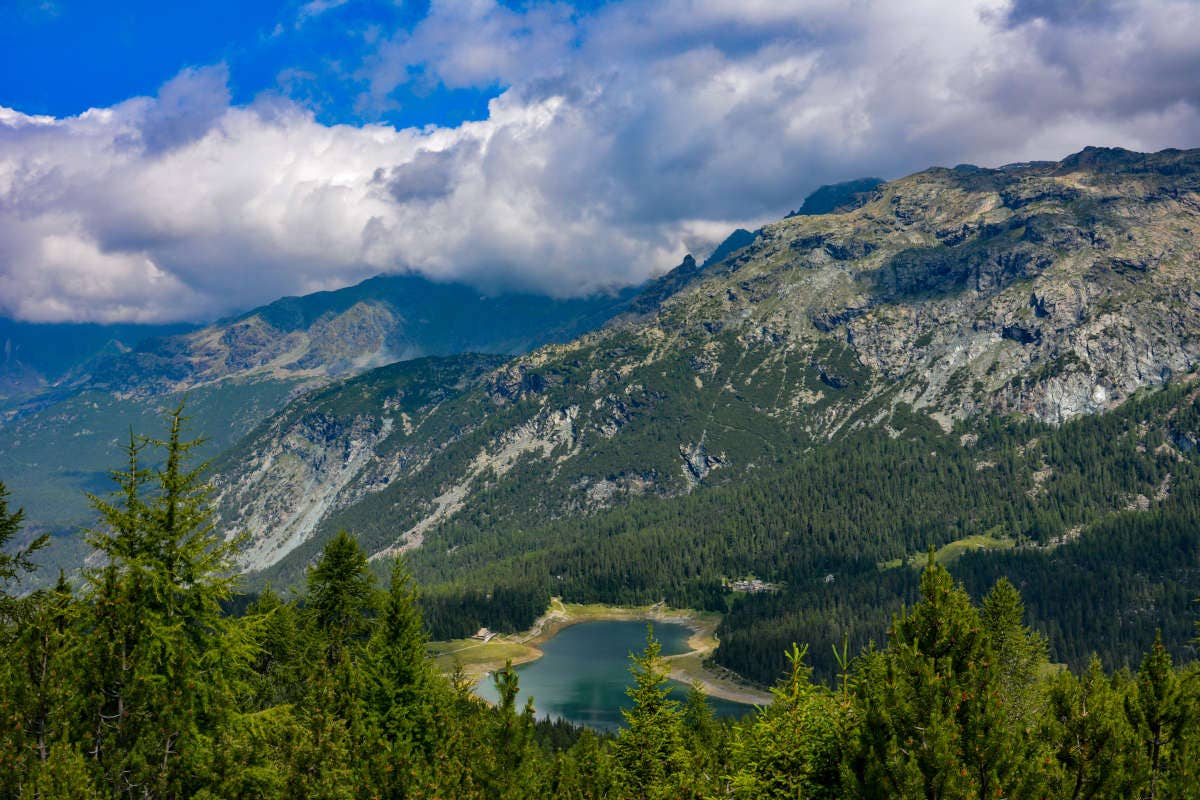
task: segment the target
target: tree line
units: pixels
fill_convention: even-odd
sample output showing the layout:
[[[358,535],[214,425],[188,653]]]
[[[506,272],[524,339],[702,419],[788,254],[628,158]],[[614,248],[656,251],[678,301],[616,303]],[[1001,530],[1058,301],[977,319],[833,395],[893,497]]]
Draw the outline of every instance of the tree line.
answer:
[[[1177,666],[1160,640],[1153,643],[1135,668],[1106,672],[1095,658],[1079,671],[1051,667],[1046,637],[1027,626],[1021,593],[1004,577],[978,602],[932,558],[915,586],[914,601],[891,617],[884,646],[838,652],[834,685],[813,681],[806,648],[790,644],[783,653],[787,670],[773,690],[773,702],[734,724],[716,718],[696,688],[682,704],[670,699],[666,667],[652,633],[633,663],[626,724],[615,737],[537,719],[533,702],[517,709],[518,674],[508,666],[494,676],[500,700],[493,708],[480,701],[462,675],[440,676],[429,661],[417,589],[400,561],[380,585],[355,539],[343,532],[329,541],[306,575],[304,595],[292,601],[265,590],[238,617],[223,612],[237,586],[229,565],[235,547],[213,524],[208,487],[187,456],[195,444],[181,438],[182,416],[175,412],[162,442],[131,438],[113,496],[92,498],[102,521],[87,537],[99,556],[74,586],[62,576],[53,588],[18,597],[11,592],[42,540],[20,544],[21,515],[0,496],[0,797],[9,798],[757,798],[1184,798],[1193,793],[1200,762],[1200,673],[1195,664]],[[149,470],[147,449],[159,451],[159,466]]]

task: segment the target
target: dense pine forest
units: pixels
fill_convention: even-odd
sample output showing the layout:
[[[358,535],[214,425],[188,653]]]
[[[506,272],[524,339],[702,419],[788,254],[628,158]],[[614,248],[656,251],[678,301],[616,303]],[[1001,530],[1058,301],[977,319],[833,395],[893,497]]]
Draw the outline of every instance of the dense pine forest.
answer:
[[[735,724],[716,719],[697,690],[682,705],[667,698],[665,667],[652,633],[632,664],[626,725],[615,737],[536,720],[534,705],[516,708],[518,674],[509,668],[495,675],[501,702],[489,708],[460,676],[436,675],[426,654],[426,633],[414,584],[401,562],[380,582],[353,538],[344,532],[330,541],[307,574],[304,593],[292,601],[265,590],[238,615],[228,613],[238,587],[228,565],[238,541],[226,541],[212,519],[209,494],[176,411],[163,441],[131,438],[114,494],[92,499],[101,521],[87,536],[98,555],[79,580],[18,597],[14,592],[41,540],[22,537],[22,516],[0,491],[0,614],[4,644],[0,670],[0,796],[16,798],[545,798],[1180,798],[1193,796],[1200,766],[1200,673],[1194,663],[1178,664],[1156,638],[1133,668],[1107,671],[1095,657],[1074,669],[1050,662],[1053,641],[1028,626],[1021,592],[1004,576],[991,583],[979,602],[933,557],[915,576],[911,602],[889,620],[884,645],[837,652],[833,685],[813,680],[807,646],[788,643],[778,655],[788,667],[773,691],[775,702]],[[1114,554],[1139,549],[1128,527],[1103,548],[1073,556],[1079,575]],[[1140,533],[1180,545],[1191,528],[1174,511],[1162,511]],[[975,588],[992,579],[996,570],[967,564],[961,572]],[[1034,573],[1017,550],[1011,569]],[[1077,583],[1060,577],[1064,595]]]
[[[1197,654],[1192,625],[1200,592],[1200,472],[1197,468],[1200,397],[1196,383],[1187,381],[1141,394],[1106,414],[1083,416],[1059,427],[1005,416],[946,432],[927,416],[900,406],[880,426],[867,426],[803,453],[788,465],[760,468],[752,479],[712,486],[678,498],[642,498],[600,513],[547,521],[538,529],[491,525],[486,495],[466,516],[429,535],[427,546],[411,554],[411,567],[427,590],[422,603],[435,638],[467,636],[482,624],[510,632],[528,627],[555,594],[570,602],[649,603],[663,600],[675,606],[727,612],[716,661],[767,686],[788,671],[785,654],[792,641],[811,642],[810,659],[819,679],[829,684],[839,670],[831,651],[848,637],[852,651],[883,640],[891,616],[918,597],[919,568],[929,547],[947,548],[946,565],[978,601],[1001,576],[1019,586],[1030,608],[1032,625],[1048,637],[1052,660],[1082,671],[1095,652],[1107,669],[1135,668],[1161,628],[1165,645],[1176,659],[1192,660]],[[741,596],[730,592],[726,580],[750,575],[778,584],[780,592]],[[979,536],[997,549],[955,549],[956,544]]]

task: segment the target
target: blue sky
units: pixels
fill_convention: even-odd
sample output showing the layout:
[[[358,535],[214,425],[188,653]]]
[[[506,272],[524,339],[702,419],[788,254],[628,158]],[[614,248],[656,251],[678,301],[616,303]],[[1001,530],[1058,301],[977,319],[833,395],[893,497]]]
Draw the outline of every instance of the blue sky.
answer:
[[[18,2],[0,16],[0,103],[33,114],[71,116],[92,107],[110,106],[137,95],[150,95],[186,67],[226,63],[233,103],[248,104],[263,92],[289,93],[313,108],[318,118],[327,123],[380,121],[396,125],[454,124],[487,116],[487,101],[498,93],[498,86],[451,90],[436,86],[420,92],[400,92],[388,108],[363,108],[356,102],[364,88],[360,71],[372,36],[410,29],[429,12],[429,2],[353,2],[279,3],[212,0],[203,3],[125,2]]]
[[[893,178],[934,165],[1055,159],[1093,144],[1145,150],[1200,145],[1200,3],[1189,0],[627,0],[606,3],[478,0],[152,3],[0,2],[0,315],[33,321],[162,322],[202,320],[292,294],[343,286],[380,272],[417,272],[436,279],[469,281],[485,292],[517,287],[562,296],[609,290],[644,280],[714,246],[734,227],[754,227],[783,216],[819,185],[869,175]]]

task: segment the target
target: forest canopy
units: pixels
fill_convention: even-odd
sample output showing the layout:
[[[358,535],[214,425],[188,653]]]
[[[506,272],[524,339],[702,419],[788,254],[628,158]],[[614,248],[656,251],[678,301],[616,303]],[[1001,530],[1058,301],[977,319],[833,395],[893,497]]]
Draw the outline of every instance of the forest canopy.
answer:
[[[666,670],[653,635],[633,662],[627,723],[614,737],[538,718],[532,705],[515,707],[519,676],[509,667],[494,675],[500,701],[487,706],[460,676],[437,674],[429,657],[417,588],[401,560],[380,583],[352,535],[344,532],[330,540],[306,576],[304,594],[292,600],[266,589],[238,617],[224,612],[238,586],[229,561],[238,542],[225,539],[211,513],[210,496],[177,409],[162,440],[131,437],[111,495],[92,499],[101,521],[88,537],[99,556],[74,584],[61,575],[55,587],[17,597],[13,581],[31,568],[27,547],[0,559],[0,716],[0,798],[416,798],[838,798],[1165,798],[1190,796],[1200,770],[1200,675],[1195,664],[1177,665],[1158,639],[1135,668],[1106,672],[1095,658],[1081,671],[1050,664],[1048,638],[1029,627],[1020,591],[1001,577],[978,602],[932,557],[919,577],[914,600],[890,620],[885,646],[840,654],[833,687],[813,680],[806,647],[792,643],[781,654],[788,668],[773,690],[773,702],[735,724],[715,718],[697,689],[682,705],[665,692]],[[0,545],[18,541],[22,517],[0,489]]]

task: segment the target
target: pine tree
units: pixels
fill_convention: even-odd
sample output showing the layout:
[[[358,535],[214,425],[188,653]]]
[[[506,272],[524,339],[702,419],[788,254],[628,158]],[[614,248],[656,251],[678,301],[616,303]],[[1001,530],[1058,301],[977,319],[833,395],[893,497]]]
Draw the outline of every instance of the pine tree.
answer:
[[[686,747],[692,758],[691,772],[701,786],[715,783],[720,776],[727,770],[729,755],[727,743],[728,737],[726,728],[716,717],[699,682],[691,684],[682,709],[682,722]]]
[[[981,605],[980,616],[997,672],[998,689],[1010,719],[1022,728],[1032,731],[1040,706],[1040,674],[1048,662],[1048,644],[1046,638],[1024,625],[1025,608],[1019,592],[1006,578],[1001,578],[984,598]]]
[[[397,560],[393,566],[382,612],[370,644],[370,667],[376,701],[374,711],[384,720],[383,729],[390,738],[413,735],[420,726],[415,720],[405,720],[406,716],[417,709],[430,678],[430,671],[426,652],[427,638],[424,631],[416,593],[411,576],[401,560]]]
[[[307,675],[312,665],[319,657],[313,645],[313,636],[307,636],[302,624],[301,613],[294,603],[286,602],[268,585],[247,609],[243,624],[255,628],[259,645],[259,651],[253,663],[249,682],[252,699],[249,710],[258,711],[273,706],[298,703],[304,695]]]
[[[68,661],[69,649],[72,645],[74,632],[71,627],[71,616],[74,611],[71,590],[62,571],[53,590],[33,594],[25,605],[28,611],[18,631],[18,637],[12,652],[23,660],[23,673],[20,677],[24,695],[25,734],[38,762],[43,764],[49,760],[52,745],[65,729],[69,720],[71,680],[71,666]]]
[[[367,620],[372,608],[374,579],[368,568],[366,556],[356,541],[343,529],[325,545],[318,563],[310,570],[308,577],[308,602],[316,624],[326,641],[325,661],[331,665],[339,662],[347,645],[351,640],[362,637],[368,630]]]
[[[646,647],[641,655],[633,656],[631,669],[636,683],[626,691],[633,701],[633,708],[621,710],[627,726],[621,730],[615,746],[618,774],[624,796],[639,798],[671,798],[683,796],[690,778],[688,774],[689,758],[684,743],[681,712],[678,703],[669,697],[667,670],[660,656],[662,644],[654,638],[652,628],[648,628]]]
[[[9,605],[10,625],[3,626],[5,644],[0,654],[0,798],[21,796],[34,774],[49,762],[54,744],[64,738],[72,707],[73,673],[68,658],[73,632],[71,628],[72,600],[69,587],[61,573],[54,590],[39,590]]]
[[[354,794],[356,772],[370,768],[369,759],[352,759],[356,744],[367,738],[365,650],[375,599],[374,579],[369,570],[366,556],[356,541],[342,530],[324,546],[317,563],[308,572],[307,613],[315,637],[314,648],[318,656],[310,665],[305,680],[305,694],[300,704],[306,726],[305,735],[297,742],[289,791],[307,797],[338,798]]]
[[[1126,713],[1140,741],[1144,757],[1138,796],[1151,800],[1164,797],[1164,783],[1178,756],[1176,746],[1187,723],[1189,710],[1170,656],[1162,643],[1161,634],[1156,634],[1155,642],[1139,668],[1130,696],[1126,700]]]
[[[1020,791],[1036,796],[1036,784],[1044,778],[1032,757],[1023,738],[1008,719],[1001,690],[1001,677],[979,616],[966,593],[931,556],[921,579],[921,602],[893,621],[888,651],[868,654],[861,662],[857,685],[858,739],[847,762],[846,779],[860,796],[868,798],[979,798],[1011,795]]]
[[[1046,726],[1041,737],[1053,746],[1057,770],[1052,786],[1054,796],[1072,800],[1117,800],[1134,796],[1134,767],[1137,757],[1134,732],[1126,717],[1121,693],[1110,678],[1105,675],[1098,659],[1093,657],[1085,674],[1078,678],[1067,670],[1051,678],[1047,694]]]
[[[93,800],[103,795],[95,780],[91,766],[86,758],[67,743],[57,743],[48,748],[46,760],[37,762],[31,772],[26,796],[40,800]]]
[[[468,764],[466,769],[478,775],[478,783],[484,796],[500,800],[545,796],[554,774],[544,769],[543,754],[535,739],[535,716],[532,696],[527,697],[524,707],[518,712],[516,700],[519,694],[519,676],[509,659],[504,668],[493,673],[492,679],[498,694],[498,703],[487,711],[488,722],[480,739],[468,733],[464,757],[474,754],[473,764]],[[478,700],[470,700],[467,704],[459,703],[459,724],[471,715],[470,708],[477,705]]]
[[[372,732],[382,744],[372,772],[372,780],[381,797],[398,798],[414,796],[424,776],[426,762],[434,756],[439,733],[431,706],[440,699],[439,687],[435,684],[426,654],[426,639],[411,577],[401,560],[393,565],[387,593],[368,648],[366,668],[368,675],[368,710]]]

